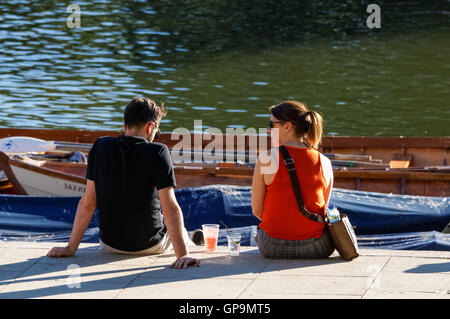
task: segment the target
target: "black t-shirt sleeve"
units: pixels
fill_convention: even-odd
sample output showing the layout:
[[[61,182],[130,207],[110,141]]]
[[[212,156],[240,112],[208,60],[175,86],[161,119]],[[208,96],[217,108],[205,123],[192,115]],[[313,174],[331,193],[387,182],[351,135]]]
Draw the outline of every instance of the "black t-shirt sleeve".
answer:
[[[176,187],[176,183],[173,165],[169,150],[167,146],[164,144],[159,153],[157,163],[157,167],[155,171],[156,175],[156,186],[157,190],[168,187]]]
[[[86,173],[86,178],[90,180],[95,181],[95,171],[94,166],[95,168],[95,150],[97,143],[98,140],[96,140],[89,152],[88,157],[88,161]]]

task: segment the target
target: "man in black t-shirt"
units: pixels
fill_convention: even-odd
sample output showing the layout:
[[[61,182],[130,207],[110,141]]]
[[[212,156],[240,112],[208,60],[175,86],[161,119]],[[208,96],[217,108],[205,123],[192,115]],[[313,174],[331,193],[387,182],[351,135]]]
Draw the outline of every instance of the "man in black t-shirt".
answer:
[[[176,184],[172,162],[167,145],[151,142],[159,132],[159,122],[165,114],[164,107],[147,98],[135,98],[126,106],[124,114],[124,125],[125,133],[118,137],[102,137],[96,140],[89,153],[86,191],[79,203],[69,243],[65,248],[54,247],[47,255],[53,257],[72,256],[76,251],[97,207],[98,208],[100,240],[103,249],[109,252],[139,255],[162,253],[172,245],[177,259],[170,267],[175,268],[185,268],[191,265],[199,265],[199,260],[190,258],[186,244],[187,234],[184,228],[183,217],[173,190]]]

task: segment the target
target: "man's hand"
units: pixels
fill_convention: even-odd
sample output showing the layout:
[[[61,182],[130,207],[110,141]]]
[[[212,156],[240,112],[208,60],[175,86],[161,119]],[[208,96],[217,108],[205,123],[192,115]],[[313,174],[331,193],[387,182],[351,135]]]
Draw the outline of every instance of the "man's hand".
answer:
[[[78,247],[89,224],[95,212],[96,206],[96,201],[95,182],[91,180],[87,179],[86,189],[84,195],[79,201],[76,213],[71,235],[68,243],[66,247],[55,247],[50,250],[47,254],[48,257],[69,257],[73,256]]]
[[[179,269],[184,269],[188,267],[193,265],[199,267],[200,265],[200,260],[198,259],[193,258],[189,257],[182,257],[178,259],[170,266],[170,268]]]
[[[75,252],[76,251],[68,246],[64,247],[55,247],[50,250],[47,254],[48,257],[57,257],[55,258],[64,257],[70,257],[74,255]]]

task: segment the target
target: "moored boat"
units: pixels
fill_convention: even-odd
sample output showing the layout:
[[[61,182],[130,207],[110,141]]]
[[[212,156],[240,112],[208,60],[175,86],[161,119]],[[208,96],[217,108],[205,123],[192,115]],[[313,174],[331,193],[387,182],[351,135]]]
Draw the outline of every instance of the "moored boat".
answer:
[[[52,195],[65,196],[80,196],[84,194],[86,182],[85,176],[86,164],[80,163],[65,163],[50,161],[39,161],[24,157],[11,157],[0,151],[0,168],[4,171],[16,194],[23,195],[52,196]]]
[[[400,137],[350,137],[324,136],[319,150],[332,160],[335,178],[334,186],[340,188],[387,193],[429,196],[450,196],[450,168],[448,164],[450,137],[428,138]],[[15,158],[4,154],[0,159],[0,169],[4,170],[16,192],[20,194],[77,196],[84,192],[86,164],[58,162],[45,158],[37,161]],[[207,163],[197,162],[174,162],[178,188],[218,184],[239,185],[250,185],[253,173],[251,162],[259,152],[267,150],[270,143],[269,136],[259,136],[257,149],[253,151],[252,136],[220,136],[222,148],[232,155],[232,162]],[[59,143],[60,150],[74,151],[74,149],[87,151],[86,145],[94,142],[99,136],[119,136],[119,131],[99,131],[12,129],[0,128],[0,138],[11,136],[26,136],[52,141],[63,141],[72,143]],[[198,154],[207,149],[212,150],[209,146],[212,138],[202,139],[201,134],[191,134],[183,152],[192,152],[189,158],[195,159]],[[175,150],[180,144],[182,136],[165,133],[156,141],[166,144],[171,150]],[[240,164],[239,158],[243,158],[245,162]]]

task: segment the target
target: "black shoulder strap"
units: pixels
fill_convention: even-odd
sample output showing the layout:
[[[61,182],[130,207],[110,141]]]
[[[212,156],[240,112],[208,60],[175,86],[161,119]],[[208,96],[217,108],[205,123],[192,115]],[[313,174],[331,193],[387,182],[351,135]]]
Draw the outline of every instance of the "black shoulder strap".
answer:
[[[295,163],[294,159],[292,159],[288,151],[284,145],[279,147],[279,148],[282,155],[284,159],[284,162],[288,170],[293,189],[297,202],[298,208],[301,214],[311,220],[324,223],[322,216],[315,214],[309,212],[304,205],[303,201],[299,182],[298,177],[296,172]]]

